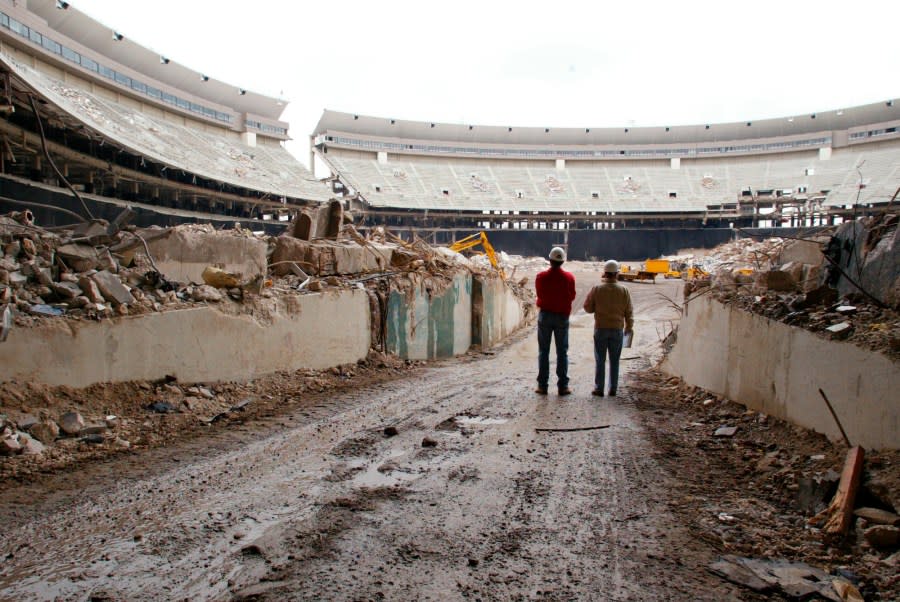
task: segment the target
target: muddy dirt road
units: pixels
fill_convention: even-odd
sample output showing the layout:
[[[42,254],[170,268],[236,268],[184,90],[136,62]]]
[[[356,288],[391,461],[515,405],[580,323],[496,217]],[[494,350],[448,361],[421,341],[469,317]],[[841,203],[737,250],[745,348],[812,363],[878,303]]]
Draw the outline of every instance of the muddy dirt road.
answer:
[[[430,600],[720,600],[738,597],[733,587],[704,572],[712,553],[686,531],[668,510],[667,501],[678,486],[653,460],[652,446],[639,424],[628,384],[630,372],[647,366],[675,313],[660,293],[677,298],[681,282],[629,285],[637,306],[636,348],[625,351],[619,398],[592,398],[591,317],[579,310],[572,320],[570,351],[573,396],[562,398],[535,395],[536,345],[532,327],[497,352],[428,365],[385,386],[360,388],[316,404],[313,410],[245,424],[215,438],[114,460],[77,475],[58,474],[35,486],[32,502],[6,491],[0,498],[5,535],[0,564],[1,599],[120,600]],[[607,427],[574,432],[536,432],[535,428]],[[579,307],[593,275],[579,274]]]

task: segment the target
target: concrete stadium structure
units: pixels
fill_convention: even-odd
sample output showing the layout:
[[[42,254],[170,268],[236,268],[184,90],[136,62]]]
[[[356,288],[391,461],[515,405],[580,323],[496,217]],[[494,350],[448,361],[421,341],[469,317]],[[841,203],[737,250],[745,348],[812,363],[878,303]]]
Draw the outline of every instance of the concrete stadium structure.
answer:
[[[282,147],[289,138],[288,124],[280,119],[287,101],[249,91],[194,71],[136,43],[63,2],[52,0],[0,1],[0,194],[8,199],[39,201],[64,207],[83,215],[85,205],[99,218],[121,211],[121,200],[142,209],[139,220],[159,223],[222,218],[286,222],[297,206],[329,200],[331,191]],[[45,225],[61,218],[59,211],[39,215]],[[67,188],[81,194],[84,204],[80,205]]]
[[[372,117],[325,110],[311,138],[311,147],[334,173],[335,191],[344,194],[362,219],[362,226],[384,224],[447,240],[458,230],[489,229],[502,241],[514,240],[507,231],[523,231],[533,235],[545,231],[565,233],[562,237],[539,237],[548,242],[564,242],[590,231],[626,229],[680,230],[744,227],[817,226],[831,224],[889,203],[900,185],[900,111],[894,100],[822,113],[736,123],[630,128],[547,128],[446,124]]]

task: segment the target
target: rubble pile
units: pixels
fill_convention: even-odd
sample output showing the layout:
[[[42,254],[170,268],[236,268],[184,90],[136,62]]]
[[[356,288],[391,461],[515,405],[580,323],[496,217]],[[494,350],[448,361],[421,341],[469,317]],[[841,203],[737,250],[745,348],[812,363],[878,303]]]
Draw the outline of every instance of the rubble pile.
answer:
[[[844,446],[828,441],[827,437],[770,417],[651,369],[636,375],[629,387],[651,436],[657,446],[657,459],[687,485],[688,495],[668,502],[673,512],[704,540],[729,559],[802,562],[822,569],[834,579],[849,580],[863,595],[865,600],[892,600],[900,587],[900,515],[900,451],[867,452],[861,489],[856,497],[855,519],[847,536],[839,539],[830,538],[810,520],[827,507],[836,490],[847,450]]]
[[[172,378],[154,382],[104,383],[81,389],[16,382],[0,382],[0,479],[24,479],[37,473],[63,469],[76,463],[130,451],[158,447],[210,433],[210,429],[225,433],[245,421],[292,411],[304,412],[327,411],[327,406],[341,388],[363,386],[392,378],[422,364],[371,351],[367,358],[356,364],[339,366],[326,370],[304,370],[266,375],[250,382],[181,383]]]
[[[762,240],[740,239],[718,247],[697,262],[712,274],[711,282],[686,282],[685,296],[711,293],[723,302],[736,305],[750,312],[815,332],[830,339],[845,340],[900,360],[900,296],[890,291],[900,291],[900,247],[898,243],[897,215],[845,223],[830,234],[820,234],[803,240],[775,238]],[[850,284],[848,277],[859,285]]]
[[[493,269],[445,248],[432,247],[419,238],[409,243],[381,229],[365,239],[350,224],[343,226],[344,238],[305,240],[288,235],[273,237],[260,236],[235,224],[234,229],[218,230],[207,224],[141,229],[126,225],[127,210],[119,224],[95,219],[68,229],[52,231],[36,226],[29,211],[0,216],[0,305],[11,310],[4,315],[4,337],[12,327],[26,327],[37,320],[58,317],[93,320],[183,308],[196,304],[216,304],[224,311],[242,311],[241,305],[262,298],[318,292],[330,287],[366,286],[377,288],[374,280],[398,275],[434,281],[433,289],[440,290],[461,270],[487,275]],[[520,296],[531,294],[525,288],[511,283]]]
[[[218,230],[207,224],[143,228],[128,226],[129,210],[113,223],[95,219],[70,228],[49,230],[37,226],[28,210],[0,216],[0,314],[3,327],[0,344],[13,332],[45,321],[102,320],[211,304],[226,313],[250,313],[262,321],[275,306],[292,307],[291,298],[330,289],[357,287],[368,290],[373,312],[373,352],[358,366],[342,366],[326,372],[305,371],[264,376],[249,383],[184,384],[173,381],[102,384],[80,390],[11,382],[0,383],[0,455],[15,462],[0,462],[0,477],[16,477],[116,451],[164,444],[167,438],[224,420],[248,415],[248,399],[254,408],[290,403],[296,395],[321,393],[359,374],[373,380],[416,364],[375,352],[383,341],[381,313],[391,290],[405,291],[423,285],[434,295],[448,287],[461,270],[483,275],[497,272],[448,249],[432,247],[420,239],[404,241],[381,229],[365,239],[348,223],[337,238],[305,240],[289,235],[265,237],[241,228]],[[528,299],[533,294],[527,287],[509,283],[519,296]]]

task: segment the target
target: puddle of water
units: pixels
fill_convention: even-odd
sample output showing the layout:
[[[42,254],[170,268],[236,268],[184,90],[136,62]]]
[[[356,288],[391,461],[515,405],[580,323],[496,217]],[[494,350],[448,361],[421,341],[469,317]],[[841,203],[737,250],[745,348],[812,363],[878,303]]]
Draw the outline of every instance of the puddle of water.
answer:
[[[509,421],[507,419],[491,418],[480,416],[456,416],[455,421],[462,426],[483,426],[503,424]]]
[[[394,470],[385,473],[377,471],[382,462],[371,464],[364,472],[361,472],[354,477],[352,481],[355,486],[362,487],[373,488],[388,487],[413,480],[418,476],[415,474]]]

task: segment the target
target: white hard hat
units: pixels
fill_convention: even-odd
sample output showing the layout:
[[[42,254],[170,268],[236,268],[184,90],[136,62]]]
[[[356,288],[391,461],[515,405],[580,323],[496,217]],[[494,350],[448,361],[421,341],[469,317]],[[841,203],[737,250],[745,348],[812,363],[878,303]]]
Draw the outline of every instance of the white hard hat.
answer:
[[[553,261],[564,262],[566,261],[566,255],[564,250],[560,247],[555,247],[550,250],[549,259]]]
[[[619,263],[614,260],[607,260],[604,265],[604,273],[619,273]]]

